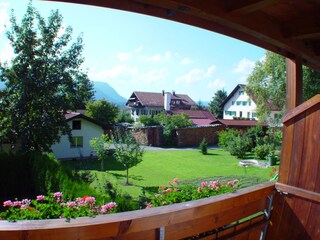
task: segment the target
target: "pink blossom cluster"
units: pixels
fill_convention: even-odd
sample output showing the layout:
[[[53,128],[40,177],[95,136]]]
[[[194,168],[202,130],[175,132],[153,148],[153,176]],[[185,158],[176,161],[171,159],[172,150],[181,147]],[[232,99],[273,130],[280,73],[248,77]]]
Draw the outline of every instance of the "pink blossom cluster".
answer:
[[[93,206],[96,201],[94,197],[88,196],[86,197],[85,197],[84,201],[85,203],[89,203],[90,206]]]
[[[39,201],[44,201],[45,199],[46,198],[42,195],[38,195],[37,197],[36,195],[36,200]]]
[[[115,202],[110,202],[106,204],[101,207],[101,211],[100,212],[104,214],[109,212],[113,210],[117,205]]]
[[[174,178],[173,181],[168,181],[168,184],[171,185],[179,183],[181,181],[177,178]]]
[[[230,181],[226,184],[230,186],[236,188],[238,187],[239,180],[235,179],[236,180]]]
[[[25,209],[31,204],[31,200],[27,199],[23,199],[22,201],[16,201],[12,202],[11,200],[6,200],[8,201],[3,202],[3,207],[18,207],[23,210],[24,209]]]
[[[57,202],[61,202],[62,200],[62,196],[64,195],[60,192],[55,192],[53,195],[53,196],[56,200]]]

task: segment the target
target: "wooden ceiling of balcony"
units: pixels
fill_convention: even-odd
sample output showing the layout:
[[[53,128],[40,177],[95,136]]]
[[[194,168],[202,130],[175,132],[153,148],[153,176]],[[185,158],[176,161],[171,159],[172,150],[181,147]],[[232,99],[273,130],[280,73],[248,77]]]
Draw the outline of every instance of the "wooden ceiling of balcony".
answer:
[[[320,0],[208,0],[100,0],[56,0],[54,1],[76,3],[111,8],[144,14],[184,23],[206,29],[250,43],[293,59],[300,58],[303,64],[320,70]]]

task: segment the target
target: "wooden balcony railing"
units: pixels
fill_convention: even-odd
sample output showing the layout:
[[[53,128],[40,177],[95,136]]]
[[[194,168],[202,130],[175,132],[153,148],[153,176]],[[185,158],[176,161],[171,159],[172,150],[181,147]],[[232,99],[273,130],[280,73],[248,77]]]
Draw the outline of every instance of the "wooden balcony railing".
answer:
[[[243,189],[231,193],[209,198],[177,204],[167,206],[108,215],[100,215],[94,218],[85,217],[73,219],[68,223],[63,219],[23,221],[14,222],[0,221],[0,240],[23,240],[27,239],[38,240],[48,240],[75,239],[79,240],[124,239],[185,239],[203,233],[211,234],[209,239],[228,239],[231,235],[235,239],[259,239],[261,234],[265,237],[265,232],[268,225],[269,212],[271,205],[275,182],[266,182],[266,183]],[[248,217],[253,215],[256,216],[249,221]]]

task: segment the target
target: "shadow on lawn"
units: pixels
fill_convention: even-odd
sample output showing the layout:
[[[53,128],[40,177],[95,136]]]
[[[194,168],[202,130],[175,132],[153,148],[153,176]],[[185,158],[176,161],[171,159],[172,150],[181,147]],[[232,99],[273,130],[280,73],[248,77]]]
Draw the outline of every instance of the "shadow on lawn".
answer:
[[[125,180],[126,178],[126,174],[114,173],[109,173],[109,174],[114,176],[117,180]],[[129,171],[129,179],[135,180],[136,181],[140,181],[144,180],[142,176],[132,175],[130,175],[130,169]]]
[[[62,161],[61,163],[62,165],[74,170],[92,170],[101,171],[101,162],[96,158],[83,158],[81,159],[76,159],[68,161]],[[110,170],[117,171],[121,171],[125,170],[125,167],[121,164],[111,157],[110,159],[104,160],[104,171],[108,171]]]

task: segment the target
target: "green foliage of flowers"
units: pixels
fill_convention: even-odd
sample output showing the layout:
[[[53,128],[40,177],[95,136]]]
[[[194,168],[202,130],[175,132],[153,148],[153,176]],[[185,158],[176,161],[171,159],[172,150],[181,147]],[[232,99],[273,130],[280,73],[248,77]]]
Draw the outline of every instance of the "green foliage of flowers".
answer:
[[[110,202],[101,206],[97,205],[94,197],[89,196],[79,197],[72,201],[64,201],[62,192],[57,192],[48,196],[39,195],[33,200],[28,199],[24,199],[21,201],[16,200],[14,201],[8,200],[3,203],[3,206],[6,210],[0,213],[0,218],[11,221],[22,220],[38,220],[45,219],[64,218],[68,219],[86,216],[92,217],[96,215],[101,214],[113,213],[117,205],[115,202]]]
[[[222,180],[216,181],[203,181],[200,185],[190,184],[185,184],[181,185],[178,178],[174,178],[173,181],[168,181],[169,187],[163,186],[159,186],[158,193],[154,195],[151,199],[151,201],[147,204],[146,208],[156,207],[161,206],[182,202],[195,200],[199,199],[218,195],[235,191],[239,186],[239,180],[227,181]]]

